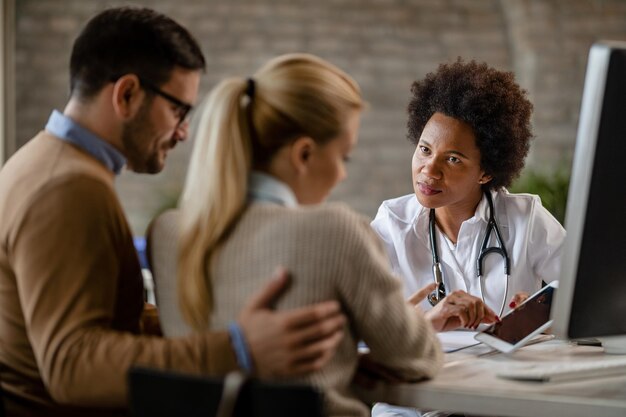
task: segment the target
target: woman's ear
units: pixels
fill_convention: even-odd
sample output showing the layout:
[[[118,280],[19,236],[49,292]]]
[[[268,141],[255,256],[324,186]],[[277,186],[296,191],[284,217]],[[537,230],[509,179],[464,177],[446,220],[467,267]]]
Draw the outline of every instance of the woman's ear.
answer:
[[[312,155],[316,148],[316,143],[310,137],[304,136],[297,139],[292,143],[290,151],[290,160],[295,169],[298,174],[303,174],[307,171]]]
[[[487,183],[491,181],[494,178],[490,175],[486,174],[483,173],[483,174],[480,178],[478,182],[478,183],[482,185]]]
[[[112,100],[114,110],[118,117],[125,121],[132,119],[138,112],[145,97],[145,93],[142,88],[138,77],[134,74],[126,74],[118,79],[114,85]]]

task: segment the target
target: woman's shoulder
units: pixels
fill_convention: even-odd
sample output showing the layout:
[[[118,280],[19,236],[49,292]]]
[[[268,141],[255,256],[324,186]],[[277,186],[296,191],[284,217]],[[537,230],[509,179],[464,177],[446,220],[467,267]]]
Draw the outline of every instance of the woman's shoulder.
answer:
[[[177,237],[178,231],[179,209],[169,209],[156,216],[150,223],[146,233],[148,237],[156,236],[161,239],[169,239]]]
[[[320,227],[327,227],[332,229],[341,228],[348,228],[359,227],[362,225],[369,227],[369,223],[370,219],[365,215],[358,212],[344,203],[338,202],[332,202],[314,206],[302,207],[299,211],[301,216],[309,218],[309,220],[317,221]]]
[[[528,193],[510,193],[505,188],[496,192],[495,200],[497,205],[504,208],[509,218],[513,219],[525,219],[530,222],[540,220],[549,223],[555,223],[561,226],[558,221],[543,205],[540,196]]]
[[[410,194],[383,201],[378,210],[377,219],[383,217],[392,219],[401,223],[411,224],[414,223],[415,219],[423,209],[423,207],[418,201],[414,194]]]
[[[289,223],[295,225],[299,228],[304,227],[316,228],[320,230],[328,228],[334,229],[340,227],[352,227],[359,224],[369,224],[369,218],[351,208],[345,203],[334,202],[315,205],[309,205],[294,207],[288,207],[270,204],[254,204],[246,211],[246,215],[259,216],[267,221],[271,218],[276,220],[288,227]]]
[[[509,192],[506,188],[503,188],[495,191],[496,199],[500,199],[504,201],[508,202],[512,204],[516,204],[528,206],[533,205],[538,203],[541,204],[541,200],[539,196],[534,194],[526,193],[513,193]]]
[[[292,240],[306,241],[309,248],[321,252],[347,250],[359,250],[358,247],[375,245],[378,238],[370,226],[370,218],[354,210],[344,203],[333,202],[317,205],[293,207],[272,206],[266,205],[254,207],[253,211],[257,214],[250,213],[255,217],[256,230],[271,231],[273,236],[279,235]]]
[[[539,207],[543,208],[541,199],[538,195],[527,193],[511,193],[507,190],[503,188],[495,192],[494,201],[499,205],[503,205],[508,212],[512,213],[516,212],[525,214],[527,215]]]

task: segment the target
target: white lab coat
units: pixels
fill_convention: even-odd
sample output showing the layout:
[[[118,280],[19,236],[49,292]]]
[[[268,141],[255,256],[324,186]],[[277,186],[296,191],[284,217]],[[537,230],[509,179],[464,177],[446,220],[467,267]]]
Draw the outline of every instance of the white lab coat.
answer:
[[[508,291],[504,294],[505,287],[504,264],[501,256],[492,253],[485,258],[484,265],[485,294],[482,294],[476,270],[476,265],[489,216],[489,206],[484,195],[473,217],[463,222],[455,246],[437,227],[436,240],[445,284],[448,294],[455,290],[461,290],[478,297],[484,297],[486,304],[498,314],[504,298],[506,299],[505,314],[509,309],[508,304],[513,295],[520,291],[532,293],[539,289],[542,281],[549,282],[559,277],[561,251],[566,231],[559,223],[542,205],[539,196],[527,194],[511,194],[504,189],[493,192],[494,214],[511,261],[511,272]],[[372,226],[384,242],[393,270],[404,282],[404,290],[407,297],[433,281],[431,249],[429,239],[429,210],[420,205],[414,193],[382,202]],[[498,246],[493,231],[488,246]],[[425,310],[432,308],[425,299],[420,306]]]

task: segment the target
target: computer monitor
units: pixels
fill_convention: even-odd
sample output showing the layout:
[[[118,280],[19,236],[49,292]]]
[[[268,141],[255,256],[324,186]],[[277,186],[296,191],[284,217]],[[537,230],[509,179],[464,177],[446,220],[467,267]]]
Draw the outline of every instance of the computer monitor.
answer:
[[[567,234],[564,246],[559,286],[552,311],[553,329],[556,335],[569,339],[594,337],[600,339],[607,352],[626,353],[626,42],[600,42],[592,46],[589,55],[583,94],[573,167],[569,190],[565,223]]]

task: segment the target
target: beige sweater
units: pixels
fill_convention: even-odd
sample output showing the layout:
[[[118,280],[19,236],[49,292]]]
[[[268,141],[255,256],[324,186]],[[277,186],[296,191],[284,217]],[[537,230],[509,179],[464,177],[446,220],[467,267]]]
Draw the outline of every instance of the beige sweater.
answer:
[[[311,207],[289,208],[271,204],[255,203],[248,208],[225,243],[216,253],[212,274],[216,306],[211,322],[212,329],[222,329],[237,316],[247,299],[263,285],[277,265],[283,265],[292,272],[293,280],[292,286],[276,307],[283,309],[302,306],[326,300],[339,300],[349,320],[343,339],[334,358],[320,371],[302,379],[325,389],[328,414],[332,416],[369,416],[369,409],[356,398],[350,387],[357,365],[357,342],[362,339],[369,346],[373,359],[394,370],[408,380],[417,380],[434,376],[441,366],[442,355],[436,335],[428,321],[405,302],[399,280],[391,274],[382,245],[370,227],[367,219],[343,205],[329,204]],[[160,217],[154,225],[152,240],[155,274],[174,274],[177,212],[169,212]],[[169,317],[161,317],[166,323]]]
[[[139,335],[139,320],[143,305],[143,283],[131,233],[114,189],[114,175],[95,159],[73,146],[43,131],[17,152],[0,171],[0,360],[0,378],[8,416],[123,415],[127,402],[126,374],[130,366],[137,364],[184,371],[222,374],[237,368],[228,333],[200,334],[183,339],[171,340]]]

